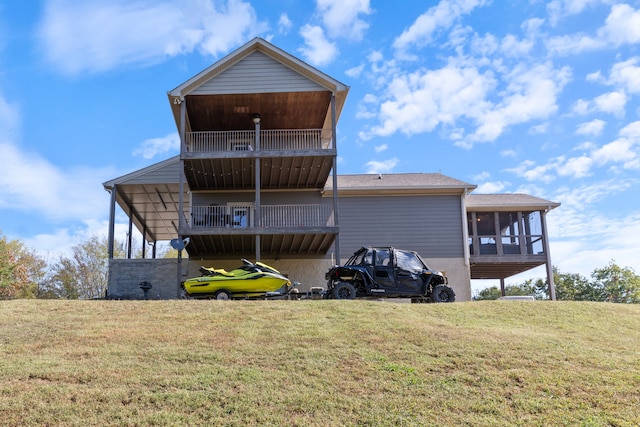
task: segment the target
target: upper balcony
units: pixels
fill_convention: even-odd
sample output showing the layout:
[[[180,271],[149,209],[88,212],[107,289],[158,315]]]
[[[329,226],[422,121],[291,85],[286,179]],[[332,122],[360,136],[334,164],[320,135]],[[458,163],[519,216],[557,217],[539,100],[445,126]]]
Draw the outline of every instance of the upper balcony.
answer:
[[[259,148],[256,147],[256,132],[251,130],[186,132],[182,156],[185,161],[185,175],[191,190],[244,189],[255,189],[255,170],[256,158],[260,158],[260,180],[262,189],[323,188],[331,171],[336,151],[331,138],[331,131],[320,129],[286,129],[276,130],[260,130],[260,139]]]

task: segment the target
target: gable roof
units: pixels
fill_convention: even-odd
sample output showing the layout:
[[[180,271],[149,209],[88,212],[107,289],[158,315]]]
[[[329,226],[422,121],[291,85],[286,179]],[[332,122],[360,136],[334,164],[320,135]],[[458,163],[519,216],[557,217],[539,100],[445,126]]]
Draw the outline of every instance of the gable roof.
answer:
[[[170,97],[183,97],[188,95],[197,88],[232,66],[252,53],[258,51],[279,62],[294,71],[304,76],[330,91],[334,93],[348,91],[349,87],[335,79],[275,46],[261,38],[257,37],[249,42],[222,58],[196,75],[175,88],[168,93]]]

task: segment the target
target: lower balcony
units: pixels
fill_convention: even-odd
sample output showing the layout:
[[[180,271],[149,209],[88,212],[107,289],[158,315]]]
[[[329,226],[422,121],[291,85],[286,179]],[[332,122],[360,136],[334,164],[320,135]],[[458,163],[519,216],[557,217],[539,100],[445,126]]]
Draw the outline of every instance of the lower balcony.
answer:
[[[315,255],[327,253],[333,243],[338,232],[338,228],[335,224],[333,206],[321,204],[309,205],[264,205],[260,207],[261,216],[257,219],[255,207],[251,203],[221,206],[193,206],[191,219],[187,232],[182,234],[190,236],[190,243],[186,249],[191,257],[233,257],[255,254],[259,242],[261,255]]]

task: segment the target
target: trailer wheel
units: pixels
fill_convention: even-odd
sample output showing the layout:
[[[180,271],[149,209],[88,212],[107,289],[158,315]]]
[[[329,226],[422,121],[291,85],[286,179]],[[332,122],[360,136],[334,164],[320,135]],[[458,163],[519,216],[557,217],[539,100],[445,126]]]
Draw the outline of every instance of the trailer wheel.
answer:
[[[218,290],[214,295],[214,299],[216,300],[223,301],[227,301],[232,299],[232,296],[230,292],[226,290],[222,289],[223,290]]]
[[[331,292],[334,299],[354,299],[356,295],[356,291],[354,286],[348,282],[340,282],[334,286]]]
[[[433,289],[431,296],[431,301],[437,303],[455,302],[455,294],[452,288],[448,286],[444,285],[436,285]]]

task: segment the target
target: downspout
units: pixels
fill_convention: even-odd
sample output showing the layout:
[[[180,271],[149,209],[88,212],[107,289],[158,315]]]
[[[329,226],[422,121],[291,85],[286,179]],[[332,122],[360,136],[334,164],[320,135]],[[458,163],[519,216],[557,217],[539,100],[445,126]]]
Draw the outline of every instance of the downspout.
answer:
[[[337,165],[337,146],[336,123],[336,114],[335,93],[332,93],[331,102],[331,115],[332,137],[332,144],[336,153],[333,157],[333,197],[334,219],[334,226],[337,227],[338,231],[335,238],[334,245],[337,266],[341,264],[340,249],[340,241],[339,236],[340,232],[339,227],[338,200]]]

